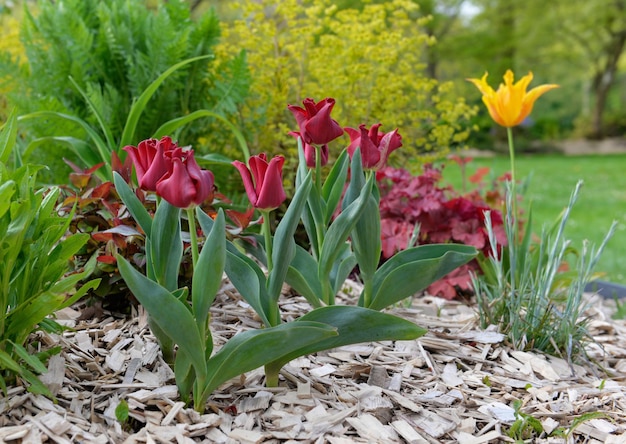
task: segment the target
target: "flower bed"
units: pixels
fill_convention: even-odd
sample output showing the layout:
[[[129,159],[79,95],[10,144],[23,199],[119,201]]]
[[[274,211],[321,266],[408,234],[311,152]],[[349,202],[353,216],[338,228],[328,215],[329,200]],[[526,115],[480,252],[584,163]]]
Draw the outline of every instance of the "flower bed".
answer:
[[[540,354],[511,350],[500,333],[478,329],[474,307],[427,296],[415,298],[410,308],[395,308],[392,312],[427,328],[430,333],[414,341],[389,341],[341,347],[294,360],[282,370],[278,388],[266,388],[263,383],[263,371],[256,370],[228,381],[213,394],[203,415],[181,403],[170,368],[163,362],[143,309],[128,318],[103,311],[98,318],[80,319],[84,306],[77,305],[58,314],[59,321],[75,327],[62,335],[36,334],[45,347],[61,345],[64,350],[49,363],[50,371],[43,379],[59,400],[56,404],[42,396],[32,395],[20,386],[9,389],[9,396],[0,402],[0,437],[5,440],[107,443],[182,442],[316,442],[320,439],[333,443],[364,442],[447,442],[476,443],[501,442],[510,439],[506,434],[516,419],[511,401],[522,400],[520,412],[540,422],[546,434],[560,427],[575,442],[623,442],[626,423],[626,390],[621,382],[626,375],[626,322],[610,320],[611,304],[596,296],[588,295],[592,307],[587,314],[596,316],[589,329],[600,346],[590,346],[590,356],[612,374],[609,378],[595,365],[569,367],[565,361]],[[226,280],[211,309],[216,343],[222,344],[233,334],[259,326],[259,320]],[[310,309],[303,297],[293,296],[282,299],[281,308],[287,317],[296,317]],[[122,400],[128,404],[128,421],[120,424],[114,412]],[[563,442],[563,438],[536,434],[535,442]],[[348,299],[355,297],[344,293],[339,298]]]

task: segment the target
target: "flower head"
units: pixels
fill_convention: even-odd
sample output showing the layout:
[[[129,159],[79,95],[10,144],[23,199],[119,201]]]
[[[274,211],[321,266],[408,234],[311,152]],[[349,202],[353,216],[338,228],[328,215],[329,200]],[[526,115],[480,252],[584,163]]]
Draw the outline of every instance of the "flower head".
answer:
[[[337,138],[343,134],[343,130],[336,121],[330,117],[331,112],[335,104],[335,100],[331,98],[326,98],[316,103],[312,98],[308,98],[303,101],[304,108],[293,105],[288,105],[288,109],[292,112],[299,126],[300,130],[299,134],[302,138],[305,144],[309,144],[324,145]]]
[[[310,144],[303,142],[303,149],[306,163],[307,167],[312,168],[316,168],[316,158],[317,152],[316,147]],[[329,155],[328,144],[320,145],[319,151],[321,155],[320,162],[320,166],[324,166],[328,163]],[[300,132],[289,132],[289,134],[297,138],[301,137]]]
[[[388,133],[378,132],[381,124],[379,123],[372,126],[369,130],[363,124],[359,126],[359,130],[352,128],[344,128],[350,137],[351,142],[347,149],[351,158],[357,147],[360,147],[363,167],[366,169],[379,169],[386,165],[389,154],[396,149],[402,146],[402,138],[397,129]]]
[[[234,161],[233,164],[241,174],[246,192],[251,203],[256,209],[267,210],[278,208],[283,203],[286,198],[282,182],[282,169],[284,162],[284,156],[275,156],[268,164],[266,154],[263,153],[255,156],[251,156],[248,162],[249,167],[239,161]]]
[[[156,183],[156,190],[157,194],[174,206],[181,208],[187,208],[193,205],[200,205],[212,195],[214,186],[214,174],[210,171],[201,169],[195,160],[193,150],[187,150],[177,147],[176,149],[166,152],[164,159],[168,167],[168,172]]]
[[[533,78],[531,71],[514,84],[514,75],[511,70],[507,70],[504,76],[504,84],[500,84],[498,90],[494,91],[492,87],[486,81],[488,75],[486,72],[481,79],[466,79],[475,85],[483,95],[482,100],[487,107],[490,115],[495,122],[504,127],[511,127],[516,126],[523,122],[531,112],[534,104],[537,99],[546,92],[559,86],[555,84],[551,84],[541,85],[527,91],[528,86]]]
[[[168,171],[168,165],[165,159],[165,153],[178,148],[176,143],[174,143],[170,137],[164,135],[160,140],[154,139],[147,139],[139,143],[138,147],[132,146],[126,146],[122,149],[127,152],[134,164],[138,183],[141,189],[148,191],[156,191],[156,184]]]

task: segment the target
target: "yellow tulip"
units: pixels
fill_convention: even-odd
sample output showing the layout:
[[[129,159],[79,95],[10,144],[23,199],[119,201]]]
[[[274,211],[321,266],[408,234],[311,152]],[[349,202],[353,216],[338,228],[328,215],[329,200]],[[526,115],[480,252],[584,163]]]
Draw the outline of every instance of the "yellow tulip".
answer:
[[[540,85],[527,92],[527,88],[533,78],[531,71],[514,84],[514,75],[511,70],[507,70],[504,76],[504,84],[501,83],[496,92],[486,81],[488,75],[487,73],[480,79],[466,79],[475,85],[483,95],[482,100],[487,107],[491,117],[495,122],[504,127],[511,127],[519,125],[531,113],[534,103],[541,95],[550,90],[559,87],[559,85],[553,84]]]

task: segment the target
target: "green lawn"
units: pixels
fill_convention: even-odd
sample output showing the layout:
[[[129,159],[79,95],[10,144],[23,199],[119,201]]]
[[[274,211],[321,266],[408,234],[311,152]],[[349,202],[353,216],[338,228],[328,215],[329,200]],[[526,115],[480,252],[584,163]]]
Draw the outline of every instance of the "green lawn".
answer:
[[[604,252],[595,270],[606,273],[603,279],[626,284],[626,153],[618,155],[592,155],[571,157],[560,155],[532,155],[516,157],[516,167],[518,179],[530,178],[529,186],[524,198],[523,207],[528,209],[528,204],[532,202],[534,231],[538,232],[543,224],[552,223],[566,205],[577,181],[582,179],[584,184],[575,207],[571,214],[566,231],[567,238],[571,239],[573,247],[580,249],[583,240],[587,239],[596,245],[600,243],[610,226],[613,219],[619,222],[616,232]],[[467,165],[467,177],[473,174],[478,167],[487,166],[498,176],[510,169],[509,157],[495,157],[491,158],[476,158]],[[444,182],[451,184],[457,189],[461,189],[461,178],[460,169],[454,162],[447,162],[444,172]]]

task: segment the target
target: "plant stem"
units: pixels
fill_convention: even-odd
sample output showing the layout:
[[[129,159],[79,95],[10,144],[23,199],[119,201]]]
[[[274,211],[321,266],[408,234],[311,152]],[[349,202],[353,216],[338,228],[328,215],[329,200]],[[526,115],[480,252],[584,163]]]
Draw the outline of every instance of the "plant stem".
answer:
[[[507,127],[507,131],[509,150],[511,172],[510,193],[510,203],[511,209],[507,208],[507,216],[510,220],[508,222],[513,234],[509,239],[509,250],[510,272],[510,286],[511,296],[514,298],[516,294],[516,274],[517,256],[518,228],[517,199],[516,188],[515,159],[515,155],[513,137],[513,132],[511,127]],[[508,198],[507,200],[507,206],[508,208]]]
[[[264,366],[265,376],[266,379],[265,382],[266,387],[278,387],[279,379],[279,375],[281,367],[278,366],[274,363],[269,363]]]
[[[268,274],[272,272],[273,267],[272,250],[271,222],[270,220],[271,210],[260,210],[262,214],[263,218],[262,230],[264,235],[265,249],[267,264]]]
[[[513,132],[511,127],[507,127],[507,134],[508,140],[510,161],[511,179],[511,185],[512,199],[514,222],[517,227],[517,206],[516,185],[515,162],[515,155],[513,137]],[[517,232],[517,228],[515,231]]]
[[[315,146],[315,154],[316,152],[315,162],[316,176],[315,181],[318,192],[321,197],[322,182],[321,173],[321,152],[322,148],[320,146],[316,145]]]
[[[186,209],[188,220],[188,224],[190,236],[190,243],[192,252],[193,270],[195,271],[198,260],[199,255],[198,242],[196,228],[194,209],[195,208],[191,207]]]

